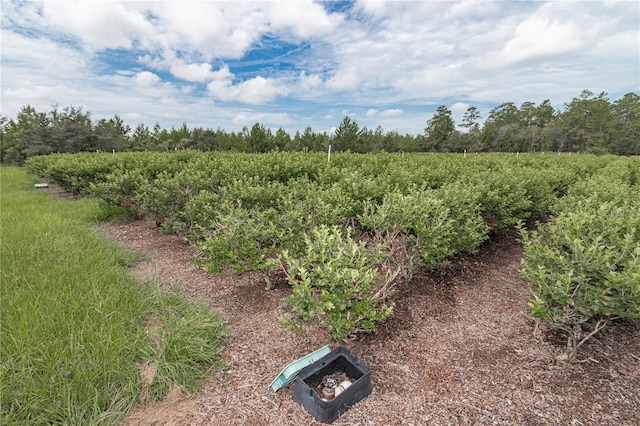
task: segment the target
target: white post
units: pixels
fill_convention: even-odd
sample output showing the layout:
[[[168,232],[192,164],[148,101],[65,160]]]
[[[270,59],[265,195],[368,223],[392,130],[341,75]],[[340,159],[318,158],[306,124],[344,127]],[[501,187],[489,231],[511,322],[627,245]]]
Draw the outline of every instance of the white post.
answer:
[[[329,144],[328,153],[328,165],[330,162],[331,148],[331,144]]]

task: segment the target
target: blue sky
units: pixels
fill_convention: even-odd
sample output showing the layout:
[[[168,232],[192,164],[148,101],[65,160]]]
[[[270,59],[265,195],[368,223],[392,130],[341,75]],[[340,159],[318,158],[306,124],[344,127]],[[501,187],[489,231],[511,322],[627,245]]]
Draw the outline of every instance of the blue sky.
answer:
[[[585,89],[608,92],[611,101],[640,89],[640,7],[637,1],[347,1],[343,2],[283,1],[43,1],[2,1],[1,41],[1,114],[13,118],[25,104],[47,112],[53,105],[82,107],[96,119],[118,115],[133,127],[139,123],[168,127],[186,125],[237,131],[258,122],[274,130],[280,127],[292,133],[310,125],[314,131],[332,131],[347,114],[362,126],[418,134],[439,105],[446,105],[459,122],[469,105],[478,107],[484,120],[490,109],[503,102],[550,101],[559,109]]]

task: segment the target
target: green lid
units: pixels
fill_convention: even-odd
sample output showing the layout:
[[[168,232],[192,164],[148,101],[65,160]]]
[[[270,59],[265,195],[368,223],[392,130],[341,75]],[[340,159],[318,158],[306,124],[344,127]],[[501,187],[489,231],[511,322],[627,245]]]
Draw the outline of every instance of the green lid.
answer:
[[[327,345],[291,363],[284,368],[281,372],[273,381],[270,385],[271,389],[275,392],[286,386],[295,380],[300,370],[301,370],[308,365],[312,364],[331,352],[331,348]]]

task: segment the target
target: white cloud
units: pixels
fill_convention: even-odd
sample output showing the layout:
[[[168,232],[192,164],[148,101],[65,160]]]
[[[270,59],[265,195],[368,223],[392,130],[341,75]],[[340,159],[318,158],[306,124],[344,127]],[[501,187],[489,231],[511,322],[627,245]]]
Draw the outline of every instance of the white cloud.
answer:
[[[503,48],[498,51],[489,51],[479,62],[479,68],[492,70],[552,56],[565,54],[574,51],[583,47],[585,42],[584,34],[580,34],[575,24],[570,22],[566,23],[553,22],[548,16],[542,15],[532,17],[525,20],[516,26],[513,38],[508,41]]]
[[[400,1],[392,0],[388,1],[380,0],[358,0],[355,5],[356,10],[364,13],[376,19],[399,18],[409,24],[421,21],[424,23],[424,17],[435,16],[442,14],[442,11],[450,7],[446,2],[424,1]]]
[[[389,109],[382,111],[381,115],[385,117],[396,117],[401,115],[405,112],[401,109]]]
[[[455,123],[459,124],[461,123],[465,113],[471,105],[465,102],[457,102],[453,104],[449,107],[451,112],[451,116]]]
[[[395,117],[400,116],[405,112],[401,109],[396,109],[398,108],[390,109],[386,109],[381,111],[373,108],[366,111],[366,117]]]
[[[286,1],[285,2],[273,1],[266,3],[269,22],[271,26],[274,30],[290,30],[296,36],[305,39],[324,35],[333,30],[342,19],[341,15],[334,14],[329,16],[321,5],[310,0]]]
[[[43,37],[31,38],[5,29],[4,24],[1,31],[2,45],[2,114],[11,116],[17,113],[22,106],[29,105],[39,109],[49,109],[52,105],[70,103],[77,99],[82,92],[82,83],[87,71],[89,64],[85,57],[80,53],[66,46],[58,44]]]
[[[137,85],[144,87],[149,87],[154,85],[160,81],[160,77],[154,73],[146,71],[136,73],[135,78]]]
[[[215,74],[212,72],[211,64],[207,63],[199,63],[187,64],[182,61],[177,61],[177,63],[170,65],[170,72],[176,77],[189,82],[204,82],[213,78]]]
[[[261,104],[272,101],[279,96],[287,96],[288,90],[284,87],[278,86],[274,80],[269,78],[264,78],[260,76],[250,79],[234,85],[232,82],[233,76],[227,67],[224,67],[216,73],[216,78],[207,85],[207,90],[209,94],[216,99],[223,101],[234,101],[252,104]]]
[[[144,115],[137,112],[127,112],[125,113],[119,114],[120,118],[127,122],[134,123],[140,123],[145,119]]]
[[[42,104],[44,100],[47,104],[47,110],[51,106],[58,103],[57,99],[65,99],[72,98],[80,94],[77,90],[63,85],[41,85],[33,84],[30,80],[25,80],[23,86],[15,88],[10,88],[5,91],[6,96],[18,98],[26,101],[26,104],[31,104],[35,102],[37,106]]]
[[[258,122],[266,127],[272,128],[283,127],[296,122],[296,120],[286,113],[281,113],[259,112],[247,110],[242,110],[235,113],[231,120],[234,125],[239,128],[245,126],[249,128]]]
[[[158,19],[156,24],[157,40],[164,49],[192,52],[208,60],[215,57],[238,58],[242,56],[265,28],[264,22],[256,11],[256,4],[242,4],[238,2],[191,2],[164,1],[151,3],[151,9]]]
[[[228,88],[232,86],[232,81],[234,76],[229,70],[228,66],[224,66],[212,75],[212,81],[208,83],[207,88],[209,94],[221,96]]]
[[[458,102],[451,105],[450,109],[452,112],[452,114],[458,115],[462,114],[467,111],[467,110],[470,106],[470,104],[461,102]]]
[[[51,2],[45,1],[42,7],[43,15],[52,27],[78,38],[84,44],[91,49],[118,48],[128,48],[132,46],[132,41],[153,34],[153,27],[139,11],[127,9],[124,4],[110,1],[86,2]]]
[[[299,79],[300,81],[300,86],[303,90],[307,91],[314,90],[321,88],[322,84],[322,80],[320,76],[316,74],[307,75],[305,71],[301,71]]]
[[[357,88],[360,81],[357,68],[354,66],[348,66],[348,67],[339,69],[334,76],[329,79],[324,83],[326,87],[332,90],[338,91],[342,91],[353,90]]]
[[[14,73],[2,72],[3,85],[14,79],[33,74],[61,79],[68,77],[74,78],[78,73],[83,72],[89,67],[89,61],[82,53],[66,45],[55,42],[44,37],[33,38],[14,32],[2,29],[1,35],[2,39],[2,58],[3,72],[7,69],[18,70]]]
[[[245,81],[238,85],[231,87],[232,99],[251,104],[262,104],[273,100],[279,96],[286,96],[288,92],[286,88],[278,86],[273,79],[267,79],[259,76]]]
[[[356,8],[374,17],[379,17],[384,16],[385,12],[386,12],[388,3],[383,1],[373,0],[359,0],[356,4]]]

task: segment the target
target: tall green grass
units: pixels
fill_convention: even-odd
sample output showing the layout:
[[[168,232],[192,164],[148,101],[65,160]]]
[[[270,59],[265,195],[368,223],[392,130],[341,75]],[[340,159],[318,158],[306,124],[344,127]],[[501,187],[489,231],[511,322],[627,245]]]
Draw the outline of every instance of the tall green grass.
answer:
[[[157,375],[147,394],[154,399],[162,398],[174,382],[192,390],[213,366],[219,367],[220,344],[227,332],[220,317],[210,314],[206,308],[175,294],[166,294],[154,286],[134,282],[125,269],[134,256],[106,241],[92,225],[105,214],[96,202],[88,199],[62,200],[32,188],[36,180],[22,169],[2,167],[0,171],[0,362],[0,388],[1,424],[115,424],[137,402],[143,387],[138,367],[145,362],[157,365]],[[158,329],[151,333],[144,328],[151,318]]]

